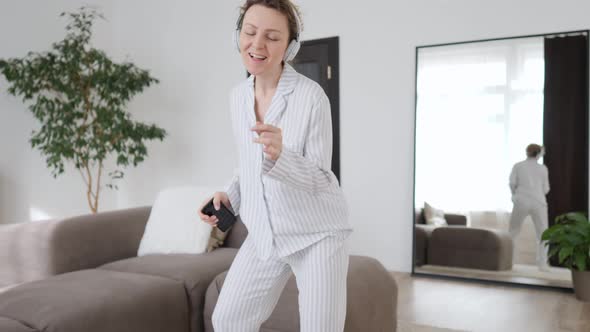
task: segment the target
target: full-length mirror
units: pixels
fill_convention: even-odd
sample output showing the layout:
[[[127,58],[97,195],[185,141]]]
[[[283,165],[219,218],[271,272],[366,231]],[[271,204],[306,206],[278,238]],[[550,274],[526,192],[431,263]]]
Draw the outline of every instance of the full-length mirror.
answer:
[[[547,260],[548,249],[541,240],[541,233],[553,224],[556,216],[573,211],[588,211],[588,30],[571,32],[417,47],[416,52],[416,115],[414,205],[414,273],[439,275],[566,288],[572,288],[571,273],[554,259]]]

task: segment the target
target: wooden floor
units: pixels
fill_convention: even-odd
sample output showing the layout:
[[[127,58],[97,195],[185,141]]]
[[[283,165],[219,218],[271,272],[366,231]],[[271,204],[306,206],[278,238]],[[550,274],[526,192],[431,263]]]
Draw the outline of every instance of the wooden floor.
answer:
[[[546,289],[540,289],[441,279],[437,278],[413,276],[409,273],[391,272],[398,285],[398,320],[417,324],[450,329],[479,332],[590,332],[590,304],[576,300],[573,293]]]

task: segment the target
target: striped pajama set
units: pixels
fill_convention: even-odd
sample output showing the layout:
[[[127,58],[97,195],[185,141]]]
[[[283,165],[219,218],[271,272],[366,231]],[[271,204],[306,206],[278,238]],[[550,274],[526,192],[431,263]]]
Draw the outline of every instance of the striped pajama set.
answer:
[[[251,130],[256,121],[254,105],[254,77],[252,76],[232,90],[230,104],[233,131],[237,146],[239,166],[233,179],[226,190],[235,213],[239,214],[249,233],[232,264],[221,291],[212,319],[215,332],[250,332],[259,331],[261,324],[270,316],[291,273],[295,275],[299,292],[301,332],[343,332],[346,312],[346,278],[348,270],[348,255],[346,239],[352,231],[348,221],[347,205],[337,179],[331,170],[332,140],[331,114],[329,101],[323,90],[317,83],[298,73],[290,65],[285,64],[277,88],[263,122],[282,129],[283,149],[276,162],[265,158],[262,145],[252,142],[258,135]]]
[[[509,223],[509,233],[513,241],[514,246],[516,247],[516,239],[520,232],[523,223],[526,217],[530,215],[536,231],[537,241],[536,263],[539,268],[543,268],[547,267],[547,249],[542,238],[543,231],[548,228],[548,214],[546,196],[550,189],[548,171],[547,167],[543,164],[539,164],[536,158],[529,158],[514,165],[509,178],[510,187],[512,194],[513,208]],[[516,261],[516,250],[513,250],[513,261]]]

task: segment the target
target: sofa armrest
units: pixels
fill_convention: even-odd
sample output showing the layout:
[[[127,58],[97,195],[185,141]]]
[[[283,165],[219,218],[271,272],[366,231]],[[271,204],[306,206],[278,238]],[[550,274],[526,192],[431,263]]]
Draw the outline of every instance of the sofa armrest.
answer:
[[[436,226],[432,225],[428,225],[416,224],[415,226],[414,251],[414,266],[421,266],[427,263],[427,256],[428,242],[433,230],[437,228]]]
[[[152,207],[141,207],[54,220],[5,225],[0,226],[0,287],[44,278],[49,276],[77,270],[92,268],[117,260],[136,256],[139,245]]]
[[[445,214],[445,221],[446,219],[448,225],[459,226],[466,226],[467,224],[467,218],[465,215],[455,214]]]

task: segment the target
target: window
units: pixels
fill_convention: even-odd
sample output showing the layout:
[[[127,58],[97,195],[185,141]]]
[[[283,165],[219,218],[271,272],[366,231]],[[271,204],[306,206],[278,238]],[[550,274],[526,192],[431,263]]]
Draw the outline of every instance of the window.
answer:
[[[544,60],[543,38],[538,37],[422,48],[418,50],[416,137],[416,203],[418,207],[425,201],[448,211],[510,211],[512,207],[508,179],[513,164],[526,158],[525,149],[529,143],[542,144],[543,112]]]

